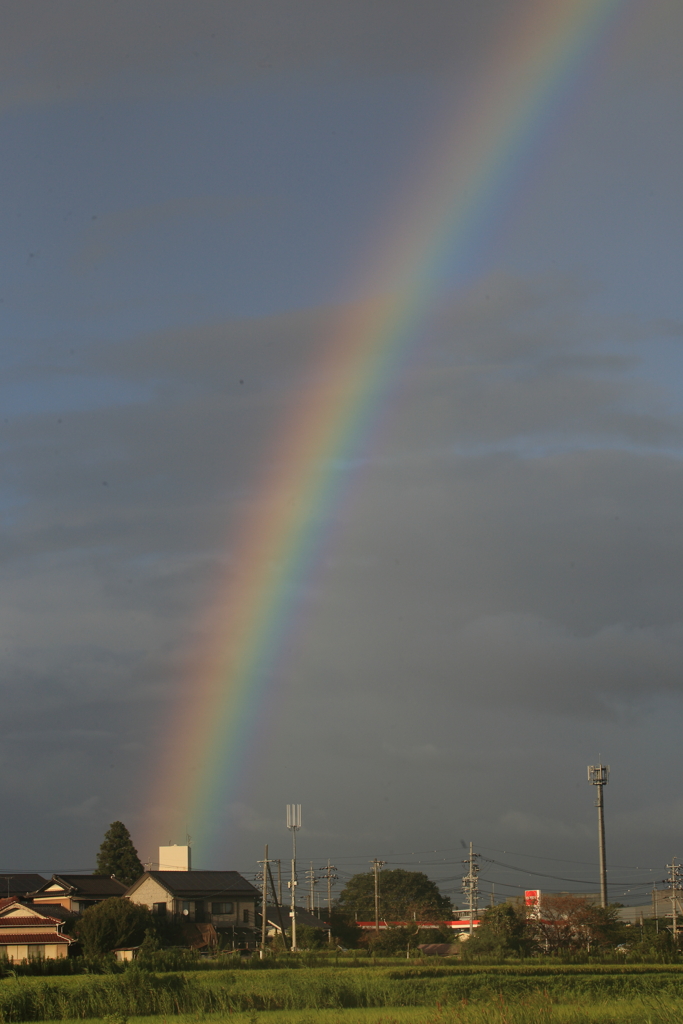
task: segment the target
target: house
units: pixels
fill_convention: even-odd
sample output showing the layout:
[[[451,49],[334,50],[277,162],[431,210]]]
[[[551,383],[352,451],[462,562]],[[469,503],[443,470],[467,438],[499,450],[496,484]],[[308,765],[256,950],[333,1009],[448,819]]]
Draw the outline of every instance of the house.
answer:
[[[51,915],[48,911],[11,897],[0,900],[0,956],[6,956],[8,960],[18,961],[26,959],[54,959],[66,957],[69,945],[75,940],[61,933],[63,921]]]
[[[260,891],[235,871],[190,870],[166,871],[146,871],[127,891],[125,896],[132,901],[146,906],[155,913],[177,922],[199,925],[212,925],[217,934],[241,943],[254,941],[257,934],[257,905],[260,898]]]
[[[291,908],[285,906],[279,908],[279,915],[277,906],[267,906],[267,913],[266,930],[269,937],[282,935],[282,925],[288,934],[291,929]],[[324,921],[303,908],[296,907],[296,922],[297,928],[307,928],[327,930],[330,926]]]
[[[115,956],[115,959],[119,962],[127,962],[135,959],[140,948],[139,944],[138,946],[121,947],[117,947],[112,950]]]
[[[29,895],[35,905],[48,904],[59,904],[72,913],[78,913],[110,897],[123,897],[128,887],[114,877],[79,874],[60,875],[54,874],[51,878]]]

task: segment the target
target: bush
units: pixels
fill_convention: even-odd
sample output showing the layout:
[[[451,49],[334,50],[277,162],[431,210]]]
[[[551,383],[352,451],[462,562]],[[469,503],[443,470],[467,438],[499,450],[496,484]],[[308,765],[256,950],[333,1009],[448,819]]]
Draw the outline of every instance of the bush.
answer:
[[[159,920],[146,907],[135,904],[124,898],[114,897],[86,909],[75,927],[75,933],[82,944],[85,956],[100,956],[109,954],[114,948],[140,945],[147,934],[156,935]]]

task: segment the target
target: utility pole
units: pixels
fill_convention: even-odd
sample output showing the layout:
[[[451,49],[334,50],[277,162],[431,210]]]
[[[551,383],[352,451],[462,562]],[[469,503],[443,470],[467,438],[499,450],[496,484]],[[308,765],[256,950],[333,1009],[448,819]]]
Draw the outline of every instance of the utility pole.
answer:
[[[263,864],[262,907],[261,938],[260,960],[263,960],[265,956],[266,942],[267,918],[267,891],[269,866],[268,851],[268,844],[265,844],[264,860],[257,863]]]
[[[672,904],[672,928],[674,943],[676,946],[678,933],[677,918],[678,892],[681,890],[681,867],[680,863],[676,863],[676,857],[672,857],[672,864],[666,864],[669,871],[669,876],[668,881],[670,888],[670,900]]]
[[[271,889],[280,927],[281,934],[285,948],[287,950],[287,943],[286,932],[282,916],[281,907],[281,899],[278,899],[278,895],[276,891],[273,877],[269,862],[267,865],[267,873],[270,879]]]
[[[479,866],[477,862],[479,855],[473,853],[473,845],[470,841],[469,848],[469,857],[462,862],[468,866],[468,873],[462,878],[462,888],[467,900],[469,923],[469,934],[472,935],[474,931],[474,920],[478,905],[478,878]]]
[[[377,935],[379,935],[379,897],[380,893],[379,888],[379,872],[386,862],[374,858],[372,862],[374,874],[374,896],[375,918],[375,930]]]
[[[328,930],[328,943],[332,944],[331,912],[332,908],[332,882],[338,878],[335,865],[331,865],[330,859],[328,858],[326,867],[321,869],[321,873],[327,882],[327,894]]]
[[[281,861],[279,858],[276,863],[277,863],[277,885],[278,901],[281,906],[282,904],[282,884],[281,865]]]
[[[301,827],[301,804],[287,804],[287,828],[292,832],[292,844],[291,879],[290,883],[291,891],[291,952],[297,952],[296,937],[296,887],[297,883],[296,870],[296,833]]]
[[[309,905],[308,909],[311,914],[315,914],[315,886],[318,880],[313,866],[313,862],[311,860],[309,868],[306,872],[306,876],[309,886],[309,892],[307,901]]]
[[[588,782],[597,787],[597,795],[596,804],[598,811],[599,851],[600,873],[601,907],[607,907],[607,876],[605,846],[605,838],[603,792],[605,786],[609,780],[609,766],[600,764],[588,767]]]
[[[655,921],[656,930],[656,934],[660,933],[659,932],[658,907],[657,909],[657,892],[656,885],[653,885],[652,895],[653,905],[653,914]]]

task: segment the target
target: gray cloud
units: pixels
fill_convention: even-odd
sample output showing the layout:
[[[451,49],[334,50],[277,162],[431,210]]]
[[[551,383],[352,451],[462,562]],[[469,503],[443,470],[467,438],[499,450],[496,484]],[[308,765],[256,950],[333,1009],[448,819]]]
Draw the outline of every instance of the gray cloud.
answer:
[[[660,446],[680,443],[680,423],[666,408],[663,388],[638,377],[639,345],[650,328],[633,326],[625,344],[602,352],[615,325],[585,313],[572,283],[495,280],[454,304],[428,329],[416,360],[395,380],[390,409],[367,448],[334,515],[330,541],[302,596],[301,626],[290,642],[269,709],[272,749],[316,806],[311,836],[337,836],[323,809],[332,799],[344,822],[361,813],[336,785],[324,795],[304,780],[304,767],[280,746],[280,729],[304,743],[352,788],[371,770],[377,779],[363,799],[392,809],[397,779],[411,801],[417,765],[447,775],[471,762],[475,750],[466,737],[455,755],[445,717],[436,725],[431,708],[468,708],[498,736],[506,720],[553,718],[583,729],[623,729],[631,708],[655,708],[658,698],[679,699],[683,648],[678,596],[681,571],[679,516],[683,484],[678,456]],[[340,311],[322,309],[150,334],[124,342],[79,347],[76,372],[132,382],[149,389],[147,398],[88,411],[18,417],[4,425],[14,496],[2,530],[0,573],[14,599],[3,621],[6,799],[41,803],[39,780],[50,755],[31,750],[31,768],[10,736],[31,712],[33,729],[70,728],[69,750],[57,762],[70,796],[60,811],[93,836],[120,811],[121,785],[131,787],[124,814],[135,827],[144,789],[134,782],[163,738],[168,704],[184,681],[188,653],[201,638],[200,610],[211,602],[218,575],[229,571],[231,526],[251,499],[256,473],[289,409],[304,400],[316,354],[325,345]],[[583,825],[538,824],[507,784],[490,814],[519,833],[562,837],[568,827],[580,846]],[[252,791],[234,811],[248,837],[270,827],[272,801],[291,797],[250,772]],[[370,725],[383,717],[382,751],[372,743]],[[432,815],[441,800],[438,786],[419,814]],[[519,785],[529,769],[524,756],[513,774]],[[159,828],[173,816],[172,808],[158,808]],[[19,367],[24,374],[45,374],[40,363]],[[104,727],[110,736],[93,745],[91,735]],[[379,816],[388,843],[394,826]],[[461,812],[474,821],[476,809],[465,802]],[[528,441],[523,455],[514,448],[520,435]]]
[[[443,0],[424,0],[417,19],[412,0],[346,0],[342,3],[320,3],[315,0],[261,0],[246,5],[238,0],[143,0],[62,0],[58,6],[38,0],[6,1],[3,5],[3,29],[0,51],[5,76],[0,105],[6,109],[29,104],[54,104],[105,96],[132,97],[207,92],[243,81],[284,73],[365,74],[412,74],[426,71],[450,75],[472,67],[485,46],[519,16],[514,0],[481,0],[476,4]],[[667,33],[653,31],[653,21],[633,16],[625,31],[638,40],[645,85],[649,67],[661,81],[665,76],[680,77],[676,25],[683,17],[676,0],[661,0],[657,14]]]

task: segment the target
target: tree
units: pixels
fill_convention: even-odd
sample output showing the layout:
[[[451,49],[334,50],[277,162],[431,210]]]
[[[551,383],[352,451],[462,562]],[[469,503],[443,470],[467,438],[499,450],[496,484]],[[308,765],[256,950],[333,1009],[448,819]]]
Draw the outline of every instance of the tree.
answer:
[[[75,926],[76,935],[83,944],[84,953],[88,956],[103,955],[118,947],[134,946],[142,943],[148,933],[155,934],[157,921],[147,907],[132,903],[124,898],[112,897],[85,910]]]
[[[338,943],[347,948],[352,948],[357,946],[361,935],[361,929],[357,927],[352,915],[334,907],[330,916],[330,924],[333,937]]]
[[[145,872],[127,827],[121,822],[116,820],[110,826],[104,837],[97,856],[97,875],[114,875],[117,879],[125,884],[130,885]]]
[[[550,953],[588,951],[597,946],[612,945],[619,941],[623,930],[617,918],[617,908],[610,906],[604,908],[595,904],[590,898],[571,894],[542,895],[537,917],[529,919],[541,948]]]
[[[480,955],[504,959],[508,956],[523,955],[531,951],[535,941],[524,909],[505,903],[485,909],[479,926],[463,946],[463,956],[468,957]]]
[[[450,899],[442,895],[436,885],[425,873],[400,869],[381,871],[379,880],[380,896],[380,918],[387,921],[438,920],[449,918],[452,912]],[[373,920],[375,915],[374,902],[374,872],[355,874],[348,882],[339,897],[338,904],[343,911],[357,915],[360,920]]]

